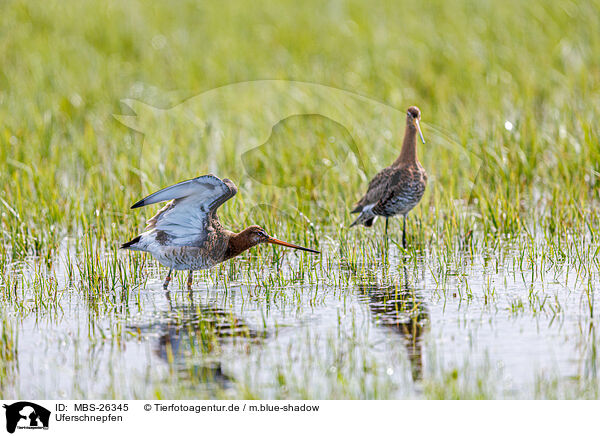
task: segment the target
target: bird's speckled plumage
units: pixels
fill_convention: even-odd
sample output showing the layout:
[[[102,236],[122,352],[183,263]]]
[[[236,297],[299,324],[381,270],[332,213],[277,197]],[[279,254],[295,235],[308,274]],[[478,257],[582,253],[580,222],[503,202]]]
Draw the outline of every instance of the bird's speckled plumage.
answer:
[[[420,119],[420,111],[415,107],[410,107],[407,113],[407,124],[401,153],[395,162],[378,173],[370,182],[366,193],[356,204],[355,208],[350,212],[360,214],[351,226],[361,224],[368,227],[372,225],[375,219],[379,216],[387,218],[396,215],[405,215],[418,204],[424,194],[427,182],[427,176],[426,172],[418,160],[416,151],[417,135],[420,131],[418,123]]]

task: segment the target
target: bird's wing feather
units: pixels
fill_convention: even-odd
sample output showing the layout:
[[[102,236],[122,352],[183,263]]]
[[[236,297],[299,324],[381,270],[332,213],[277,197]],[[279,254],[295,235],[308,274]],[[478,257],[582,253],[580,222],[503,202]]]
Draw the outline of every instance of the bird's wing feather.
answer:
[[[211,218],[213,218],[218,207],[231,198],[237,193],[237,188],[234,183],[227,179],[222,180],[213,175],[205,175],[170,186],[150,195],[133,205],[132,208],[140,207],[168,200],[172,200],[166,205],[154,216],[147,221],[147,230],[155,229],[165,233],[174,245],[194,245],[202,241],[206,236],[207,226]]]
[[[355,208],[350,213],[357,213],[362,211],[367,206],[376,204],[381,199],[388,187],[390,180],[391,167],[387,167],[378,173],[370,182],[366,193],[356,204]]]
[[[385,213],[384,212],[389,202],[393,201],[394,198],[401,197],[410,196],[411,192],[409,181],[413,179],[413,174],[410,168],[399,168],[392,172],[391,172],[388,178],[388,183],[377,200],[372,210],[377,214]]]

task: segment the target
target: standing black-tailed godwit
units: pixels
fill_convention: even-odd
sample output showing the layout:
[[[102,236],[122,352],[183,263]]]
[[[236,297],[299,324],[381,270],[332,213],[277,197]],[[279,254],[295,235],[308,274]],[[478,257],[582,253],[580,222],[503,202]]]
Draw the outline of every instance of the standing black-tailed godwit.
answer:
[[[409,108],[407,112],[405,133],[402,148],[399,156],[393,164],[379,172],[370,182],[366,193],[350,213],[361,213],[350,227],[359,224],[370,227],[378,216],[386,217],[385,232],[387,236],[388,218],[399,214],[404,216],[403,237],[403,246],[406,247],[406,219],[408,212],[418,204],[424,193],[427,182],[427,173],[418,161],[416,149],[418,133],[424,145],[425,142],[419,124],[421,116],[420,110],[414,106]]]
[[[188,270],[188,289],[191,288],[193,270],[208,269],[219,263],[232,258],[248,249],[261,243],[271,243],[314,253],[318,251],[275,239],[259,226],[253,225],[238,233],[233,232],[223,228],[216,213],[218,208],[237,193],[237,188],[233,182],[227,179],[222,180],[213,175],[205,175],[170,186],[148,196],[133,205],[132,209],[164,201],[171,200],[154,216],[147,221],[147,226],[144,232],[120,247],[124,249],[149,252],[163,265],[170,269],[163,286],[167,290],[173,270]]]

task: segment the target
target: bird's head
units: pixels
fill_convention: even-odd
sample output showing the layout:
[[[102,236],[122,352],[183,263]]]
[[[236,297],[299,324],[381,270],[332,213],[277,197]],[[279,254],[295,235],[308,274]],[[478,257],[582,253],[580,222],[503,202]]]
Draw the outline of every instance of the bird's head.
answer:
[[[253,246],[263,243],[267,243],[274,244],[296,249],[310,252],[315,253],[320,253],[318,251],[297,245],[279,240],[271,236],[263,229],[259,225],[254,225],[247,228],[244,232],[245,233],[249,243]]]
[[[420,127],[421,111],[415,106],[410,106],[407,111],[407,125],[408,125],[416,129],[419,134],[421,140],[425,145],[425,141]]]

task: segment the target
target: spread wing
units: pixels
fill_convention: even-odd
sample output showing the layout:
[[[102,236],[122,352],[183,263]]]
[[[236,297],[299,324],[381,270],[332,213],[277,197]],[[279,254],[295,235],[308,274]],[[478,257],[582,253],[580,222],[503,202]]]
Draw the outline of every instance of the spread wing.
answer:
[[[217,219],[215,210],[237,193],[237,188],[233,182],[227,179],[222,180],[213,175],[205,175],[179,183],[156,192],[134,204],[131,208],[136,208],[168,200],[172,200],[166,205],[154,216],[148,220],[146,230],[155,229],[164,233],[164,237],[169,239],[173,245],[194,245],[206,238],[207,228],[212,220]]]

